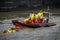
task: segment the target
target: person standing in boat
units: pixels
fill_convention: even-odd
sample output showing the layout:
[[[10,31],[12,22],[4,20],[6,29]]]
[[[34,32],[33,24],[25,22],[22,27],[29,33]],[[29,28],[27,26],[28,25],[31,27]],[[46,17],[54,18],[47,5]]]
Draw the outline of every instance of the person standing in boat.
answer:
[[[49,12],[47,10],[43,10],[43,13],[46,14],[47,14],[47,15],[43,17],[43,23],[48,23],[49,19]]]

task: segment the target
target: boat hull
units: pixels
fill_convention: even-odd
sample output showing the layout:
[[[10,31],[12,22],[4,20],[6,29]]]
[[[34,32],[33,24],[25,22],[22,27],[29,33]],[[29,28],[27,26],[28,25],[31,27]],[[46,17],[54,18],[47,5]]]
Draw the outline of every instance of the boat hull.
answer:
[[[26,24],[22,22],[18,22],[17,20],[12,20],[13,25],[16,25],[16,23],[19,25],[31,28],[34,28],[45,27],[55,26],[57,24],[53,23],[44,23],[40,25],[41,24],[30,24],[32,23]]]

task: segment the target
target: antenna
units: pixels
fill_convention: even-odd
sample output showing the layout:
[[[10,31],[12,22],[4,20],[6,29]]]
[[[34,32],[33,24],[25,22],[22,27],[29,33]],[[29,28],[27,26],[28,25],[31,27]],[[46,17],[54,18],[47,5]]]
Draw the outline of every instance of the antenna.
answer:
[[[48,16],[49,19],[49,23],[50,21],[51,15],[49,11],[50,9],[49,5],[48,7],[47,5],[47,11],[49,14],[49,18]]]

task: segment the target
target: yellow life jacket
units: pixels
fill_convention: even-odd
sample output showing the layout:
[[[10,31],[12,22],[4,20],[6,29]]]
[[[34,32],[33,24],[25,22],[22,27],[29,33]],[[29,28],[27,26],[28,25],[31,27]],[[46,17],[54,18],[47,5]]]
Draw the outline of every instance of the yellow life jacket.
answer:
[[[40,12],[36,15],[38,15],[38,17],[43,18],[43,12]]]
[[[28,18],[27,17],[24,21],[25,24],[27,20],[28,22]]]
[[[31,20],[35,19],[36,17],[36,15],[34,14],[31,15]]]
[[[12,29],[8,30],[7,29],[7,33],[12,33],[17,31],[15,30],[10,30]]]

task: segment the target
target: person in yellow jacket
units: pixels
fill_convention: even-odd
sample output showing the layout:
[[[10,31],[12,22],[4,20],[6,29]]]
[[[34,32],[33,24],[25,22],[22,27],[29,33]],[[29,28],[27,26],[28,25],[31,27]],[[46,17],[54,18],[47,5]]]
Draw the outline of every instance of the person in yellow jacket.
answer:
[[[11,29],[3,31],[3,34],[13,33],[17,31],[16,30],[15,28],[11,28]]]
[[[27,19],[23,20],[24,23],[29,23],[29,18],[25,18]]]
[[[36,20],[36,15],[34,11],[31,16],[32,23],[37,23],[35,22]]]
[[[40,22],[41,25],[43,22],[43,14],[42,10],[40,10],[37,15],[38,15],[38,19]]]
[[[35,23],[36,14],[33,12],[30,16],[30,17],[25,19],[24,22],[25,23]]]
[[[7,30],[7,33],[12,33],[17,31],[15,30],[9,29],[11,30]]]
[[[43,18],[43,14],[42,10],[40,10],[37,15],[39,16],[37,17]]]

